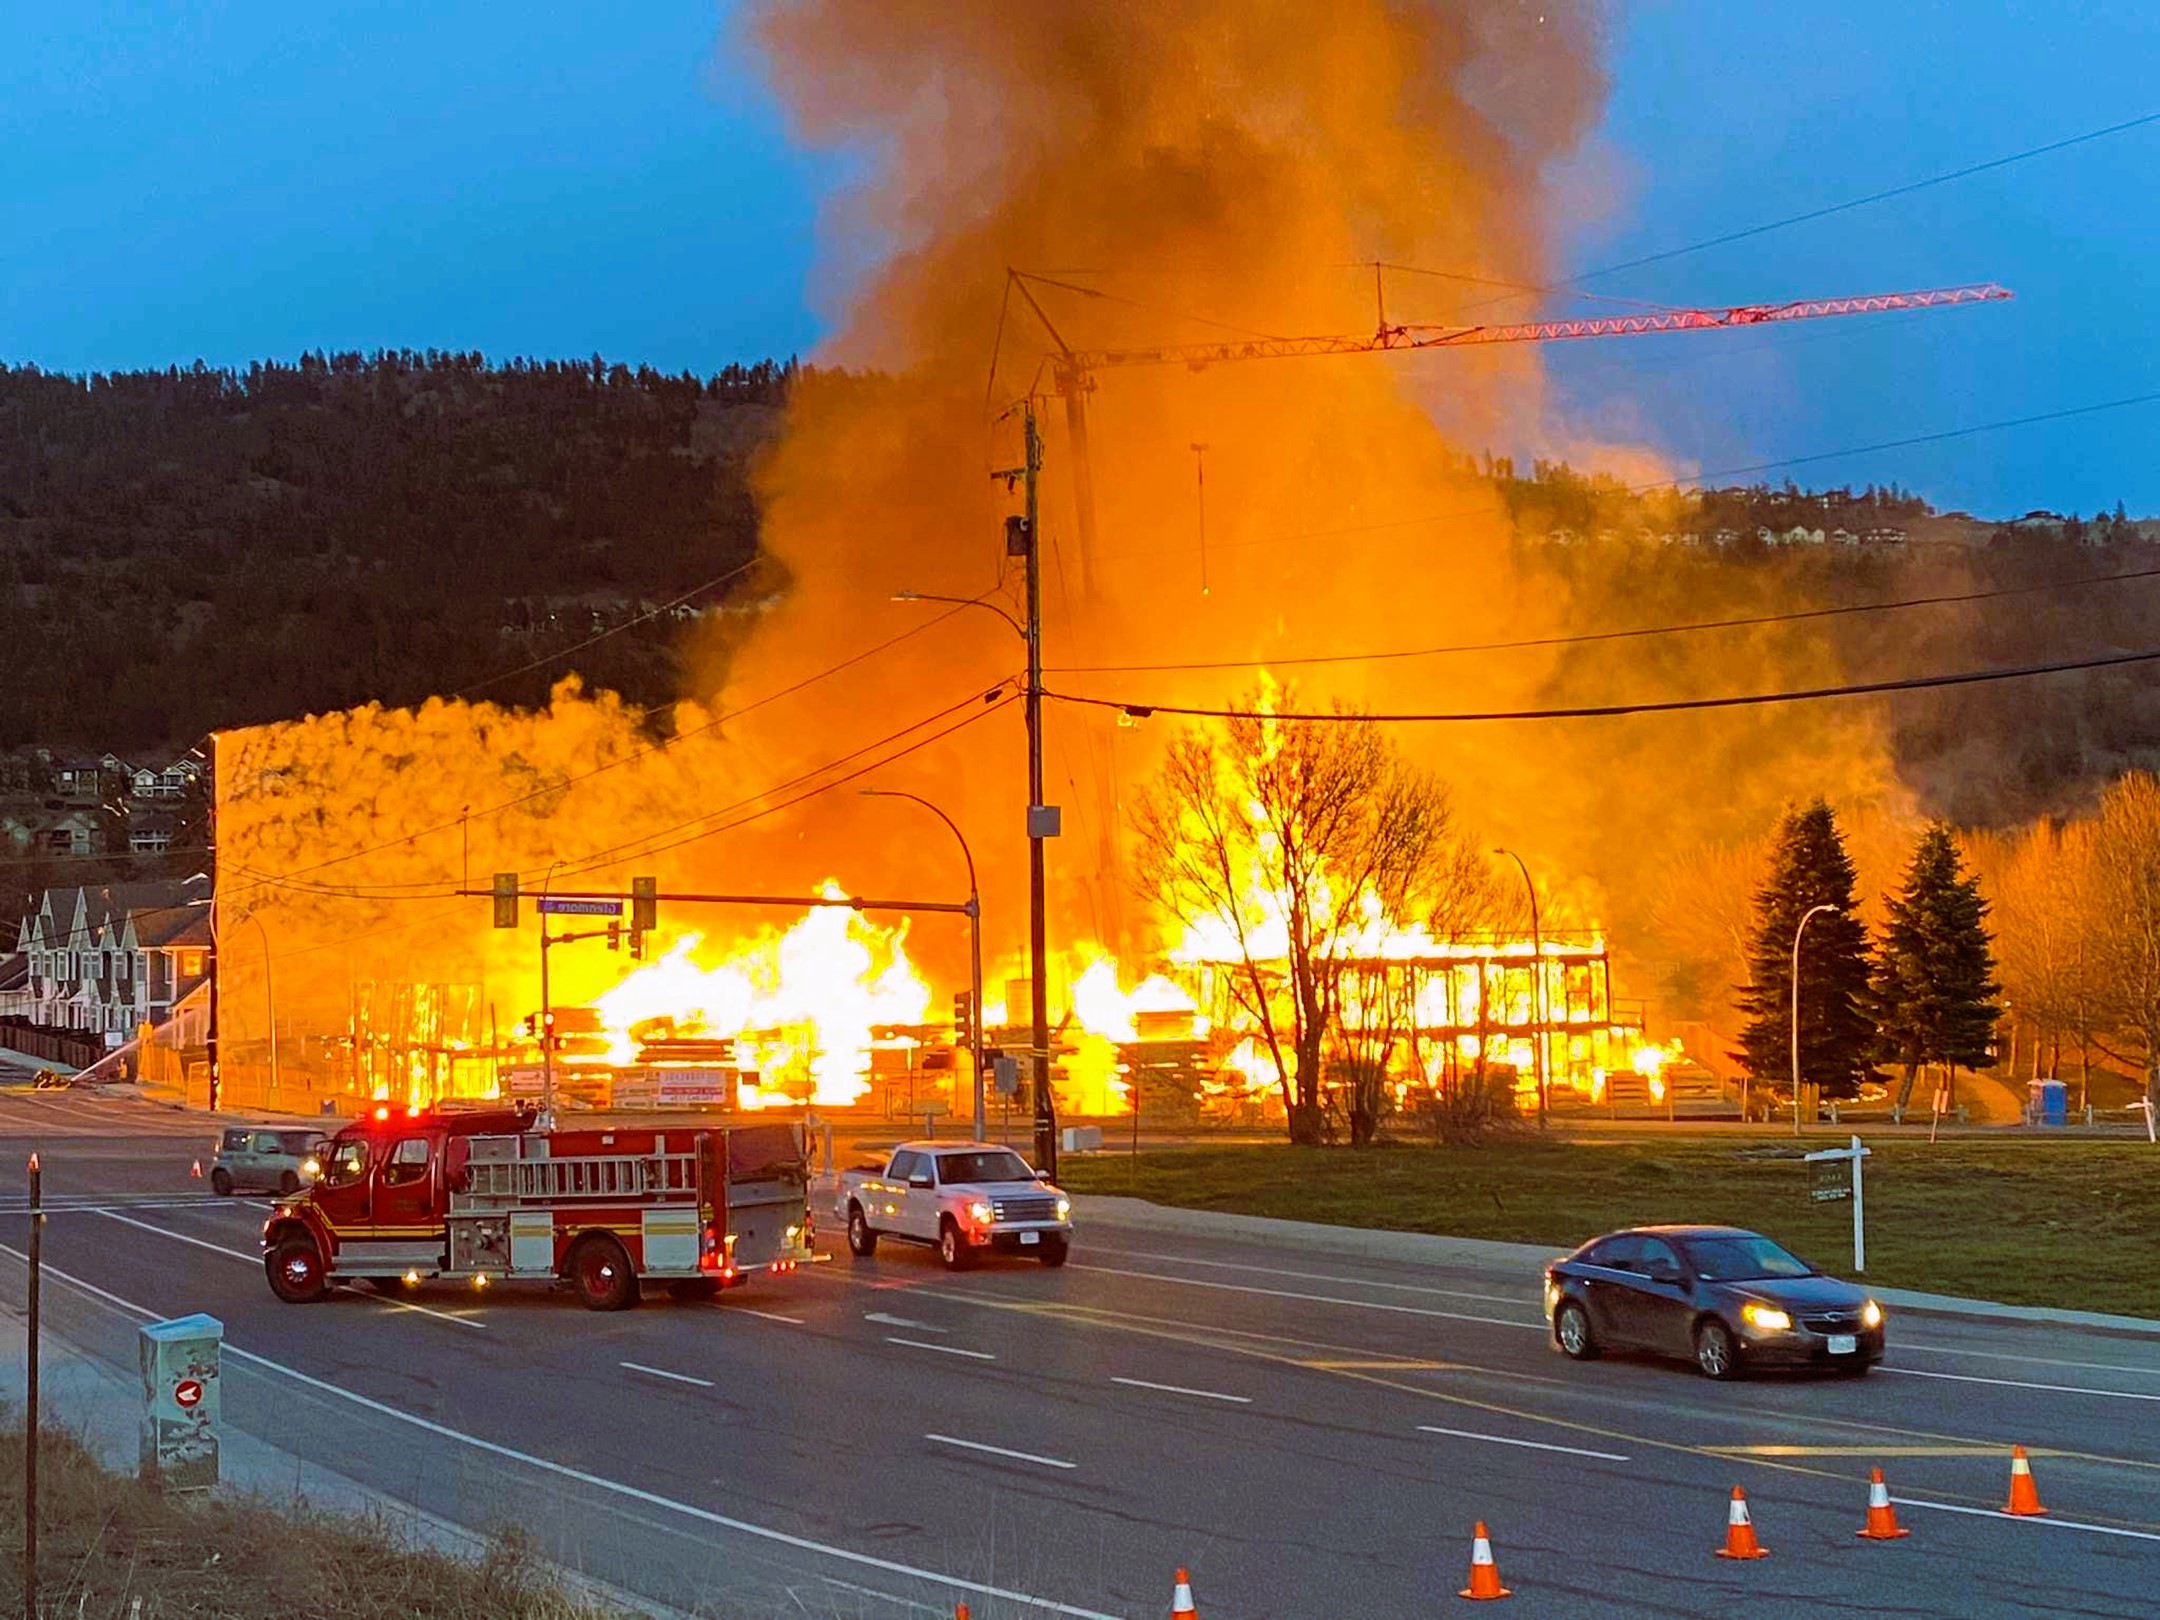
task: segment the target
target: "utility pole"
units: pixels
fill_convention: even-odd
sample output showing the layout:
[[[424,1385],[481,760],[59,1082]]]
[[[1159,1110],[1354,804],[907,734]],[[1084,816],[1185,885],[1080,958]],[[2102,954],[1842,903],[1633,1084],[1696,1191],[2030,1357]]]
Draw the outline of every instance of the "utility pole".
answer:
[[[24,1620],[38,1620],[39,1601],[38,1504],[38,1460],[40,1440],[41,1249],[43,1224],[40,1157],[33,1151],[28,1161],[30,1224],[27,1247],[26,1398],[24,1469],[24,1517],[22,1563],[22,1593]]]
[[[1800,1027],[1800,961],[1801,945],[1809,922],[1818,914],[1839,912],[1840,908],[1833,904],[1824,903],[1812,906],[1802,916],[1795,932],[1791,966],[1791,1061],[1793,1100],[1793,1125],[1796,1138],[1802,1134]]]
[[[1058,832],[1058,811],[1043,804],[1041,584],[1038,483],[1043,454],[1032,397],[1023,412],[1024,441],[1026,628],[1028,660],[1026,711],[1029,759],[1029,795],[1027,825],[1030,847],[1030,924],[1031,1054],[1034,1083],[1035,1150],[1036,1166],[1054,1180],[1057,1172],[1057,1138],[1055,1104],[1050,1081],[1044,840]]]

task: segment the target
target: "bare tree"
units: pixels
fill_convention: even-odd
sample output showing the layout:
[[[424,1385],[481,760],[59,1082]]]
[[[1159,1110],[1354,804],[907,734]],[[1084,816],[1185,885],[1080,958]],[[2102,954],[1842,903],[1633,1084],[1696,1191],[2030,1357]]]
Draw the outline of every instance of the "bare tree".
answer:
[[[2095,912],[2093,830],[2089,823],[2042,821],[2010,836],[1972,835],[1965,840],[1970,858],[1992,900],[2000,970],[2009,1010],[2035,1033],[2035,1076],[2041,1074],[2040,1046],[2048,1047],[2047,1075],[2055,1076],[2066,1037],[2074,1045],[2080,1068],[2080,1107],[2088,1098],[2098,986],[2097,940],[2107,925]]]
[[[1193,727],[1175,739],[1136,810],[1140,879],[1157,907],[1213,941],[1209,953],[1228,967],[1235,1004],[1258,1032],[1273,1061],[1294,1142],[1321,1140],[1323,1060],[1342,1010],[1346,964],[1361,953],[1374,953],[1387,929],[1438,921],[1452,930],[1476,893],[1478,864],[1454,829],[1447,791],[1437,779],[1406,764],[1375,724],[1339,707],[1340,719],[1285,720],[1264,712],[1264,695],[1255,693],[1246,712],[1212,727]]]
[[[2140,771],[2120,777],[2104,794],[2092,828],[2092,910],[2088,923],[2098,957],[2102,1022],[2123,1041],[2143,1067],[2147,1100],[2160,1104],[2160,780]]]

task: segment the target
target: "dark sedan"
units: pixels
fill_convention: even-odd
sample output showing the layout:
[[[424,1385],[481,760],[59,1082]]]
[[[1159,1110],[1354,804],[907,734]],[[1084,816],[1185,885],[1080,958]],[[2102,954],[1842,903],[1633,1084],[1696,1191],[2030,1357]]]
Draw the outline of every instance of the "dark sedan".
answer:
[[[1546,1269],[1545,1305],[1555,1343],[1572,1359],[1590,1360],[1606,1349],[1636,1349],[1691,1359],[1705,1375],[1724,1380],[1752,1367],[1806,1365],[1862,1375],[1884,1355],[1884,1311],[1863,1289],[1829,1276],[1764,1236],[1732,1227],[1661,1226],[1630,1229],[1599,1237]]]

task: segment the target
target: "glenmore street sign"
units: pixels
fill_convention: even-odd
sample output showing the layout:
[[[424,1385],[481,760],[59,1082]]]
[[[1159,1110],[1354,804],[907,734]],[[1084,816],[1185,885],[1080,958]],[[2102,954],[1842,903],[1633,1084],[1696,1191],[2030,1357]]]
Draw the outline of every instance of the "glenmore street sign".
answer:
[[[542,914],[620,917],[623,913],[623,902],[618,899],[610,899],[552,896],[541,896],[538,902],[538,909]]]

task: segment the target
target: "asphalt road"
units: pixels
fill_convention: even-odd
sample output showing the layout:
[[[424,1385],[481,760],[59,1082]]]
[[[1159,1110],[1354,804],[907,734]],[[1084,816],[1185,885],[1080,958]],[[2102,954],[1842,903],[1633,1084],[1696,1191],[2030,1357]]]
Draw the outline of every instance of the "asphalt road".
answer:
[[[48,1322],[75,1345],[132,1370],[136,1321],[206,1309],[227,1324],[225,1420],[443,1517],[478,1528],[516,1522],[563,1562],[668,1605],[721,1615],[911,1615],[1161,1615],[1178,1565],[1191,1568],[1201,1613],[1238,1619],[1445,1609],[1464,1583],[1473,1521],[1485,1519],[1519,1614],[1574,1615],[2155,1615],[2160,1604],[2160,1341],[1893,1316],[1891,1360],[1866,1381],[1772,1378],[1716,1386],[1677,1366],[1622,1358],[1573,1366],[1546,1345],[1534,1276],[1424,1268],[1093,1225],[1061,1273],[1018,1260],[948,1276],[928,1251],[895,1245],[733,1292],[720,1301],[594,1316],[560,1294],[434,1287],[388,1300],[362,1287],[300,1309],[273,1300],[253,1250],[263,1204],[204,1195],[186,1172],[210,1137],[200,1122],[128,1102],[0,1095],[0,1160],[39,1146],[47,1172]],[[1911,1538],[1884,1545],[1857,1540],[1869,1466],[1884,1467]],[[1744,1485],[1769,1559],[1733,1564],[1715,1558],[1732,1486]],[[2030,1447],[2046,1520],[2001,1517],[2011,1442]],[[0,1299],[21,1296],[22,1200],[0,1192]]]

